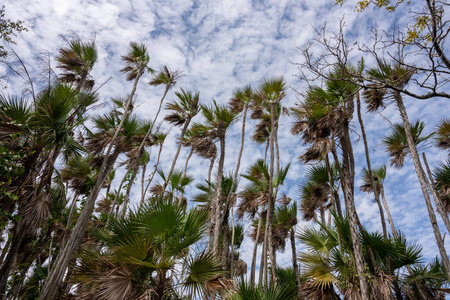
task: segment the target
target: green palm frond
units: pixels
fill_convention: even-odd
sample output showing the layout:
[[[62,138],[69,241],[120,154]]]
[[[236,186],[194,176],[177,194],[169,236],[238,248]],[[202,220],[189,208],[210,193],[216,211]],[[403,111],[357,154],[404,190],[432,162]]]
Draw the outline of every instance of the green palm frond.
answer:
[[[391,157],[391,164],[397,168],[401,168],[403,165],[405,157],[409,155],[410,151],[407,140],[404,126],[400,123],[395,123],[392,127],[391,133],[384,137],[382,141],[387,151]],[[425,126],[426,125],[422,122],[418,120],[411,124],[411,128],[410,128],[413,139],[414,145],[418,148],[423,145],[423,142],[429,139],[433,134],[425,136],[421,136]]]
[[[147,52],[147,47],[143,44],[139,44],[135,42],[130,42],[128,51],[126,55],[122,56],[122,60],[127,64],[123,69],[119,70],[127,75],[127,80],[130,81],[135,79],[138,75],[141,76],[150,60],[150,57]]]
[[[437,124],[436,128],[435,137],[436,145],[441,148],[446,150],[450,149],[450,119],[448,118],[447,118],[442,120]]]
[[[223,269],[219,259],[215,257],[212,253],[202,252],[198,256],[194,257],[189,257],[186,263],[187,275],[184,284],[188,291],[195,296],[199,296],[206,290],[206,285],[208,281],[226,273]]]

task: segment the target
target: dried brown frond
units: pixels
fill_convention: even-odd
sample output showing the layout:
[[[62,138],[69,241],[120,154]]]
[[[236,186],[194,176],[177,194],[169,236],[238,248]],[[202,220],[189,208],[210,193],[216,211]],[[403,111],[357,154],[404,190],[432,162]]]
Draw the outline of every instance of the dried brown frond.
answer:
[[[362,93],[362,95],[364,99],[367,106],[367,111],[369,112],[373,112],[377,111],[381,108],[385,108],[384,101],[387,92],[386,88],[380,88],[378,85],[374,84],[368,84],[367,86]]]

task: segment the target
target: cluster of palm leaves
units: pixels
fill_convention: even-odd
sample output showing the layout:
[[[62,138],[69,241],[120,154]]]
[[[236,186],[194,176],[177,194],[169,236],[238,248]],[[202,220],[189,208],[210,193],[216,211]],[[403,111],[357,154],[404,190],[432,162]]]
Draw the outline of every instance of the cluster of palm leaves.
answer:
[[[108,112],[97,114],[88,111],[100,99],[91,73],[98,55],[94,42],[84,42],[75,35],[60,51],[56,59],[60,75],[49,68],[46,85],[35,84],[29,76],[29,99],[4,94],[0,95],[0,223],[2,251],[0,257],[0,299],[172,299],[193,298],[216,299],[436,299],[444,297],[450,274],[450,264],[435,212],[436,209],[450,234],[450,161],[443,161],[432,171],[424,153],[420,159],[418,152],[429,148],[433,137],[437,146],[448,151],[450,143],[449,120],[440,121],[434,134],[423,136],[424,122],[409,123],[400,90],[386,87],[404,87],[414,74],[403,66],[380,61],[377,68],[363,71],[368,84],[363,92],[351,78],[352,66],[333,70],[322,87],[312,86],[305,91],[296,107],[288,109],[281,104],[287,89],[284,77],[262,78],[255,87],[248,86],[236,89],[227,106],[213,100],[208,104],[200,104],[200,94],[183,89],[169,94],[182,73],[163,67],[157,72],[150,67],[150,58],[145,45],[132,42],[123,60],[125,66],[121,69],[132,86],[126,96],[111,99]],[[421,258],[421,246],[409,243],[396,226],[390,212],[383,185],[387,173],[386,166],[372,169],[361,111],[361,94],[369,112],[385,107],[387,99],[397,103],[403,123],[392,125],[392,132],[382,140],[395,168],[402,167],[411,156],[421,185],[439,251],[439,258],[427,263]],[[278,135],[280,118],[290,114],[294,119],[292,133],[300,136],[307,148],[298,158],[309,165],[300,184],[298,200],[282,193],[291,164],[281,165]],[[383,232],[368,232],[361,223],[355,205],[355,177],[359,175],[353,149],[353,117],[356,109],[366,152],[366,167],[361,169],[363,183],[359,190],[372,194],[378,206]],[[150,120],[134,111],[139,82],[148,74],[150,86],[164,86],[155,116]],[[240,117],[242,126],[239,152],[234,170],[225,170],[227,132]],[[163,121],[181,128],[172,162],[167,171],[159,165],[168,132],[161,131]],[[241,174],[247,120],[256,126],[251,140],[264,147],[264,157],[248,161],[249,168]],[[207,161],[209,169],[203,173],[204,181],[196,184],[198,194],[187,189],[196,180],[188,173],[190,159],[194,154]],[[253,242],[252,261],[244,262],[241,248],[246,232]],[[292,268],[278,268],[277,254],[291,248]],[[304,220],[315,224],[297,231],[298,211]],[[176,169],[184,146],[188,151],[183,169]],[[167,95],[175,99],[165,104],[166,113],[159,119]],[[23,63],[19,74],[30,74]],[[298,243],[306,248],[298,254]],[[260,256],[257,282],[258,252]]]

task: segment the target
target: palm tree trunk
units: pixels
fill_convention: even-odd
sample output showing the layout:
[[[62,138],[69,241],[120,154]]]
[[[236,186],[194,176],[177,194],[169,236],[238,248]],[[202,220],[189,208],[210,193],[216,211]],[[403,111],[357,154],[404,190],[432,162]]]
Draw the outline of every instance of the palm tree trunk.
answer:
[[[115,197],[110,209],[107,220],[105,224],[105,227],[109,225],[110,218],[113,213],[116,206],[118,200],[121,194],[121,191],[123,184],[125,181],[129,173],[129,171],[127,170],[120,183]]]
[[[169,182],[171,176],[175,167],[181,148],[182,144],[182,141],[184,137],[188,127],[191,120],[190,118],[187,118],[182,129],[181,134],[179,138],[179,142],[176,153],[172,162],[171,168],[170,168],[169,172],[166,177],[166,180],[163,186],[163,190],[164,192]]]
[[[387,203],[384,192],[384,188],[382,184],[380,186],[380,191],[381,197],[385,211],[386,211],[387,218],[391,228],[393,235],[397,238],[398,236],[394,223],[393,219],[391,215],[390,210]]]
[[[356,269],[359,279],[360,284],[361,296],[363,300],[369,300],[367,280],[364,273],[365,271],[365,262],[362,254],[362,250],[359,238],[358,225],[358,218],[354,201],[354,160],[353,153],[349,131],[349,125],[348,121],[344,121],[342,124],[340,140],[341,140],[342,154],[343,155],[342,168],[343,173],[340,179],[344,181],[345,193],[346,197],[345,198],[347,214],[349,217],[350,230],[351,236],[352,246],[354,254]]]
[[[187,173],[187,170],[188,164],[193,154],[194,150],[194,149],[192,146],[191,148],[185,163],[183,174],[183,175],[181,176],[186,177]],[[178,204],[181,205],[181,204],[183,200],[184,192],[184,187],[180,195]]]
[[[151,133],[153,129],[155,123],[159,115],[164,100],[167,94],[170,87],[170,85],[166,85],[166,88],[164,93],[160,101],[159,107],[154,119],[153,120],[142,141],[137,151],[139,157],[136,157],[136,160],[140,160],[139,159],[142,154],[144,146],[148,137]],[[121,214],[124,215],[126,211],[130,193],[131,193],[131,189],[139,169],[139,163],[140,162],[136,161],[132,168],[132,175],[130,181],[130,182],[127,187],[127,190],[125,196]]]
[[[271,261],[271,280],[272,284],[276,285],[276,264],[273,243],[272,227],[274,206],[273,189],[274,167],[275,160],[274,145],[274,134],[275,112],[275,104],[271,102],[271,108],[270,106],[271,114],[271,129],[272,127],[270,138],[270,160],[269,181],[269,185],[268,190],[269,194],[267,208],[267,216],[265,236],[265,243],[269,251],[269,257]]]
[[[129,198],[131,191],[132,186],[137,175],[139,165],[140,164],[136,162],[137,167],[134,167],[132,171],[132,176],[131,176],[129,184],[128,183],[127,188],[123,204],[122,205],[122,209],[121,214],[122,216],[125,215],[127,209]]]
[[[121,120],[112,138],[101,167],[100,172],[93,190],[87,199],[84,207],[66,246],[60,251],[56,259],[55,268],[46,280],[39,300],[52,300],[61,286],[65,271],[74,252],[78,248],[81,243],[83,238],[94,207],[95,202],[106,177],[112,169],[119,154],[119,151],[115,150],[112,155],[110,155],[113,147],[125,120],[128,116],[128,111],[136,90],[140,78],[144,72],[144,68],[141,68],[138,72],[135,79],[132,90],[127,100]]]
[[[210,166],[208,172],[208,182],[211,182],[211,178],[213,167],[215,162],[216,156],[215,156],[211,158]]]
[[[375,198],[375,200],[378,206],[381,222],[383,233],[384,239],[387,240],[387,232],[386,225],[383,208],[380,199],[379,192],[373,177],[370,158],[368,144],[364,125],[361,113],[361,108],[360,97],[359,92],[356,93],[357,113],[359,122],[362,134],[365,150],[365,154],[366,158],[367,168],[369,175],[370,181]]]
[[[142,172],[141,177],[141,199],[140,203],[144,202],[143,201],[145,189],[145,178],[147,166],[147,164],[145,164],[144,163]],[[141,207],[141,204],[140,205]]]
[[[66,228],[66,229],[63,236],[62,243],[61,245],[64,247],[68,232],[70,226],[73,213],[76,203],[77,197],[78,199],[79,193],[77,192],[75,192],[70,209],[70,210],[67,221]]]
[[[220,225],[221,216],[222,200],[221,202],[222,196],[222,185],[223,169],[225,157],[225,132],[223,132],[219,138],[220,144],[220,154],[218,168],[217,172],[216,195],[215,200],[213,204],[213,216],[215,217],[214,221],[213,246],[213,253],[218,255],[219,253],[218,249],[219,245],[219,240],[221,224]]]
[[[300,276],[299,269],[298,265],[296,252],[295,237],[295,232],[294,228],[291,228],[290,231],[290,238],[292,253],[293,269],[295,274],[295,278],[297,290],[297,295],[298,299],[301,299],[301,293]]]
[[[444,243],[436,218],[430,198],[428,192],[426,182],[426,177],[423,169],[421,165],[419,156],[412,136],[411,129],[409,121],[403,101],[401,94],[397,91],[394,91],[394,98],[398,106],[405,130],[406,135],[409,148],[412,156],[415,169],[418,177],[425,201],[429,216],[430,220],[434,233],[436,241],[440,254],[442,260],[448,277],[450,278],[450,262],[445,249]]]
[[[241,135],[241,142],[240,149],[237,160],[235,171],[233,176],[232,183],[229,194],[228,194],[226,202],[226,209],[227,211],[230,204],[231,197],[234,193],[234,188],[236,183],[238,172],[239,172],[240,164],[243,152],[245,139],[244,140],[245,134],[246,116],[247,114],[248,106],[249,105],[245,104],[243,110],[242,124]],[[233,278],[234,264],[234,253],[233,249],[234,247],[234,230],[235,232],[234,223],[234,213],[233,204],[231,204],[232,231],[231,250],[232,248],[231,257],[231,269],[230,267],[231,278]]]
[[[157,172],[158,164],[159,166],[160,156],[162,151],[163,143],[159,145],[160,146],[158,154],[156,163],[154,167],[154,169],[152,173],[149,178],[149,182],[148,182],[144,192],[142,196],[141,197],[140,207],[141,207],[144,201],[145,196],[152,181],[156,172]]]
[[[429,180],[426,181],[429,189],[435,201],[435,204],[440,215],[445,225],[448,232],[450,233],[450,221],[447,213],[445,209],[440,196],[436,188],[430,168],[427,161],[425,153],[422,153],[424,163],[428,174]]]
[[[252,260],[250,275],[250,282],[252,286],[255,284],[255,276],[256,262],[257,254],[258,240],[260,235],[262,220],[263,207],[261,204],[259,215],[258,225],[257,230],[256,237],[254,245]],[[260,270],[262,267],[264,266],[260,266]],[[262,277],[260,275],[260,281]]]

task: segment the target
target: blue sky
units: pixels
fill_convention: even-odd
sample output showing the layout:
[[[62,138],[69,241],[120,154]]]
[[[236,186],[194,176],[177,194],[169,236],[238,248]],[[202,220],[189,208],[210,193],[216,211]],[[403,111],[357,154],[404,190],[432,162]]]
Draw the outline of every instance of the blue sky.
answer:
[[[166,64],[171,70],[180,70],[184,74],[172,91],[183,89],[200,92],[201,103],[208,104],[213,98],[220,103],[226,103],[236,88],[250,84],[255,86],[262,77],[284,75],[289,88],[283,105],[290,107],[302,97],[295,92],[306,89],[306,83],[299,80],[297,63],[302,61],[300,48],[315,36],[314,29],[325,24],[330,31],[336,30],[340,18],[345,18],[345,31],[350,43],[370,44],[370,30],[378,20],[380,29],[388,29],[396,20],[400,27],[411,21],[408,16],[399,12],[392,14],[370,8],[363,13],[353,12],[355,2],[349,1],[341,7],[328,0],[230,1],[198,1],[178,0],[156,1],[135,0],[131,1],[57,0],[38,1],[6,0],[4,4],[8,18],[24,20],[29,31],[16,38],[15,50],[35,75],[38,70],[35,57],[43,51],[48,51],[53,58],[64,43],[60,36],[74,30],[84,41],[95,37],[100,58],[92,73],[98,85],[108,81],[99,91],[103,105],[97,108],[96,112],[107,111],[109,97],[126,96],[132,86],[119,71],[122,67],[121,55],[125,54],[130,40],[146,44],[151,57],[150,66],[156,70]],[[410,241],[419,242],[423,247],[423,254],[430,259],[438,254],[423,198],[411,160],[407,159],[403,169],[387,168],[386,195],[395,223]],[[292,163],[288,176],[288,183],[282,191],[294,200],[298,200],[298,184],[303,179],[305,168],[295,159],[305,150],[300,139],[289,134],[291,120],[285,116],[281,121],[279,138],[282,164]],[[400,122],[400,117],[393,104],[378,114],[364,114],[373,166],[389,165],[389,159],[381,145],[381,137],[389,131],[390,122]],[[418,100],[406,98],[407,109],[411,120],[420,119],[426,122],[425,132],[430,133],[437,122],[448,115],[448,101],[440,99]],[[138,114],[144,117],[153,117],[164,89],[147,86],[148,76],[139,83],[137,94]],[[376,206],[369,196],[356,191],[356,205],[362,221],[370,230],[381,230]],[[239,121],[228,131],[225,170],[233,170],[237,156],[241,122]],[[359,177],[365,164],[364,149],[357,124],[354,124],[352,138],[354,142],[357,165],[355,186],[359,187]],[[241,173],[255,160],[264,156],[264,149],[247,139]],[[175,141],[180,129],[173,128],[166,142],[161,165],[167,170],[174,155]],[[209,162],[194,156],[190,164],[189,173],[199,181],[205,177]],[[427,148],[428,161],[433,167],[446,157],[445,153],[433,148]],[[243,258],[250,265],[252,243],[246,238],[243,244]],[[20,93],[24,82],[12,77],[9,93]],[[280,263],[288,266],[290,262],[290,250],[277,256]],[[181,169],[188,152],[184,148],[177,165]],[[254,129],[254,123],[249,122],[245,136],[249,137]],[[362,56],[362,52],[354,51],[351,56],[354,62]],[[196,191],[193,184],[187,191],[188,196]],[[168,102],[175,99],[173,92],[167,96]],[[117,174],[118,182],[123,173],[120,169]],[[306,223],[299,222],[299,228]],[[170,128],[164,124],[163,129]]]

